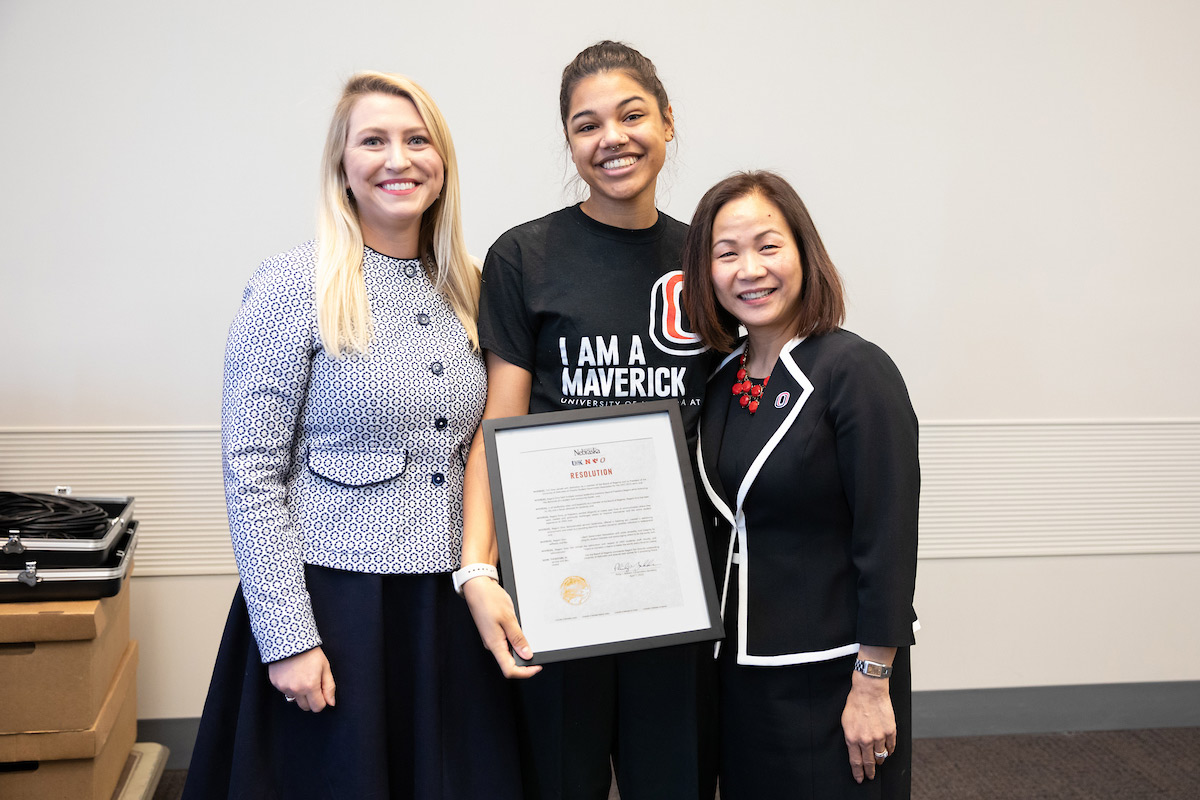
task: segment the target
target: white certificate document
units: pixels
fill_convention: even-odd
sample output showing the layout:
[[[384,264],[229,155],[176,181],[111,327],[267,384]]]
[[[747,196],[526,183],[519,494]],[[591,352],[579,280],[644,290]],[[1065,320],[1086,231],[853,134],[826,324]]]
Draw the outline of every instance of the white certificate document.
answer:
[[[513,594],[521,625],[536,655],[532,663],[566,658],[669,644],[658,637],[695,633],[689,640],[715,639],[711,571],[696,508],[689,464],[679,456],[678,406],[673,427],[669,407],[646,411],[655,403],[592,411],[573,411],[514,419],[522,425],[493,430],[487,444],[497,522],[506,587]]]

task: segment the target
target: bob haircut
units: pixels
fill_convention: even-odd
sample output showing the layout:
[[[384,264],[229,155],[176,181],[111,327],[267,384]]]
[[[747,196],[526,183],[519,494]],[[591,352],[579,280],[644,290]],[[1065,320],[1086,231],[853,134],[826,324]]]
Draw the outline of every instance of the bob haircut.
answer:
[[[682,255],[683,285],[682,304],[693,329],[706,344],[722,352],[731,352],[735,341],[731,334],[739,322],[717,302],[712,280],[712,239],[715,217],[727,203],[751,195],[757,195],[779,207],[801,252],[802,282],[794,336],[813,336],[831,332],[840,326],[845,316],[844,293],[841,278],[827,253],[806,207],[796,192],[784,178],[770,171],[751,171],[734,174],[715,185],[703,196],[692,219]]]
[[[448,125],[434,101],[424,89],[406,76],[376,72],[359,72],[347,81],[330,123],[322,159],[317,228],[318,252],[315,280],[315,294],[319,330],[326,353],[336,358],[347,352],[365,352],[372,336],[372,322],[362,269],[364,244],[356,204],[349,191],[343,164],[350,114],[356,102],[364,95],[377,93],[407,98],[414,104],[430,135],[432,145],[444,163],[444,184],[440,195],[422,215],[417,252],[436,289],[446,298],[463,326],[473,347],[478,349],[477,321],[480,287],[479,271],[467,251],[461,225],[459,169]]]

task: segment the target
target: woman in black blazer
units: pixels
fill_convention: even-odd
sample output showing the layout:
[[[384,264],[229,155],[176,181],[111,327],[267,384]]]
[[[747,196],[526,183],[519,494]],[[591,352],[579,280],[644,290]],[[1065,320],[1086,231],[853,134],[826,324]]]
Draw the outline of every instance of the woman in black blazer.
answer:
[[[841,798],[862,797],[907,798],[910,794],[911,715],[908,652],[917,625],[912,603],[915,582],[919,480],[916,421],[901,374],[882,349],[839,327],[844,315],[841,281],[801,200],[783,178],[765,171],[733,175],[709,190],[694,215],[683,257],[684,305],[694,330],[715,348],[731,352],[709,381],[696,449],[702,482],[726,533],[722,600],[727,636],[721,648],[721,795],[724,800],[769,797]],[[726,333],[743,324],[749,335],[738,346]]]

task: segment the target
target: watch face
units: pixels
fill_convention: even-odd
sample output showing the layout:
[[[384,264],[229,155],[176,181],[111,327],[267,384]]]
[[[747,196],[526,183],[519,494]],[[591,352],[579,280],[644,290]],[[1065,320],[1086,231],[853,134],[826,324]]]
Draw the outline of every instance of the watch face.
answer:
[[[858,660],[855,665],[856,670],[870,677],[881,678],[889,677],[891,673],[891,667],[873,662],[869,662]]]

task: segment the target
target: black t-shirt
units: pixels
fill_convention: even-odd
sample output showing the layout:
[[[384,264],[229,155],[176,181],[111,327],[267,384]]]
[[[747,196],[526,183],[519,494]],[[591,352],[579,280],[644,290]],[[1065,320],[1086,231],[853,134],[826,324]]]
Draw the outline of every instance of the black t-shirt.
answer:
[[[628,403],[672,397],[679,399],[688,439],[693,441],[707,377],[719,362],[719,354],[706,347],[690,329],[679,302],[682,279],[679,260],[688,226],[660,212],[655,226],[640,230],[617,229],[589,218],[577,204],[507,231],[490,249],[484,265],[479,327],[481,346],[533,375],[529,413]]]

